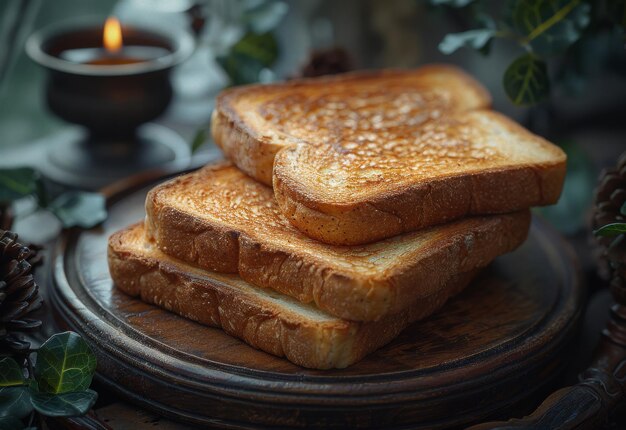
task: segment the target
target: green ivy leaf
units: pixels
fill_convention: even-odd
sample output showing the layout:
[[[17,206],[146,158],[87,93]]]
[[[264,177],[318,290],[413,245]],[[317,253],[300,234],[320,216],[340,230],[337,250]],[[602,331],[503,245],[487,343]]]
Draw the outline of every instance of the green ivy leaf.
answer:
[[[0,430],[13,430],[20,429],[23,427],[23,423],[18,418],[11,416],[7,416],[9,417],[0,417]]]
[[[7,357],[0,360],[0,387],[7,387],[12,386],[23,385],[25,381],[23,370],[15,360],[9,357]]]
[[[612,223],[604,226],[594,231],[594,234],[598,236],[608,237],[626,233],[626,223]]]
[[[77,227],[90,228],[100,223],[106,219],[107,215],[104,196],[98,193],[73,191],[69,191],[60,195],[50,204],[48,208],[61,222],[65,228]]]
[[[441,52],[448,55],[463,47],[470,47],[477,50],[480,50],[486,47],[495,34],[495,30],[491,29],[477,29],[464,32],[449,34],[445,36],[438,46]]]
[[[474,0],[431,0],[431,4],[436,5],[444,5],[454,7],[464,7],[474,2]]]
[[[196,133],[192,140],[191,145],[191,154],[193,154],[205,143],[206,139],[207,130],[204,128],[200,128]]]
[[[55,394],[82,391],[89,387],[96,367],[96,358],[90,347],[78,334],[71,332],[56,334],[49,338],[38,350],[35,372],[40,391],[45,394]]]
[[[550,85],[546,64],[535,56],[531,54],[525,54],[514,61],[507,69],[504,75],[503,84],[507,94],[514,104],[521,105],[535,104],[545,99],[549,95]]]
[[[38,173],[32,168],[22,167],[24,168],[12,168],[0,169],[0,202],[10,202],[36,193],[39,177]]]
[[[230,78],[233,85],[239,85],[257,82],[261,71],[270,66],[275,62],[278,56],[278,46],[275,38],[272,33],[266,33],[260,34],[249,32],[242,37],[230,50],[227,56],[221,56],[216,58],[217,62],[221,65]]]
[[[32,403],[36,411],[46,416],[53,417],[68,417],[81,416],[87,413],[95,403],[98,397],[96,391],[88,390],[77,392],[71,392],[60,394],[55,394],[37,393],[32,396]]]
[[[33,408],[31,401],[31,396],[28,387],[22,386],[17,386],[13,387],[6,387],[0,388],[0,417],[7,417],[11,416],[13,417],[22,418],[30,414]]]
[[[285,16],[288,10],[288,6],[286,3],[279,1],[263,1],[259,2],[255,2],[242,13],[242,20],[254,33],[264,33],[273,30]]]
[[[590,5],[580,0],[514,0],[510,12],[510,23],[530,44],[535,52],[541,55],[550,55],[563,52],[572,44],[578,40],[582,32],[590,22]]]

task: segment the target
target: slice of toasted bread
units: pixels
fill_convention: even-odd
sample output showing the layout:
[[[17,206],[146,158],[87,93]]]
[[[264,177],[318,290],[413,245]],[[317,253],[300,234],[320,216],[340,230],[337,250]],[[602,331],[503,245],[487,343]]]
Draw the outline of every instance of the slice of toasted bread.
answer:
[[[227,91],[218,98],[212,122],[212,132],[217,143],[240,169],[267,184],[271,176],[278,203],[290,222],[309,236],[326,243],[342,245],[362,244],[474,214],[504,213],[556,202],[560,193],[565,173],[565,155],[561,150],[499,114],[483,110],[489,103],[489,97],[479,84],[458,70],[439,65],[406,72],[382,72],[239,88]]]
[[[469,218],[418,232],[406,234],[368,245],[351,247],[327,245],[316,241],[299,232],[280,213],[271,189],[250,178],[229,163],[222,163],[173,179],[152,189],[146,199],[146,231],[162,251],[174,257],[202,268],[223,272],[239,273],[242,278],[254,285],[274,289],[306,303],[314,302],[321,310],[341,318],[358,321],[377,320],[406,308],[420,298],[432,295],[445,286],[452,276],[484,266],[497,256],[512,250],[522,243],[527,235],[530,217],[528,211],[503,215]]]
[[[531,206],[551,204],[557,202],[564,181],[566,156],[561,149],[536,136],[499,114],[488,111],[473,111],[447,117],[412,131],[404,130],[387,131],[387,148],[372,137],[371,150],[365,144],[353,148],[348,141],[332,146],[297,145],[283,150],[276,156],[274,168],[274,192],[282,211],[292,224],[310,237],[332,244],[362,244],[471,215],[505,213],[524,209]]]
[[[305,367],[323,369],[346,367],[395,338],[409,323],[426,317],[441,307],[448,298],[461,291],[469,282],[476,272],[460,274],[432,295],[425,297],[406,310],[377,322],[361,323],[346,321],[329,315],[310,305],[304,304],[274,291],[252,286],[235,275],[211,273],[185,264],[167,256],[145,240],[143,227],[138,224],[113,235],[109,238],[108,258],[111,277],[118,288],[131,295],[203,324],[218,327],[256,348],[278,356],[283,356],[292,362]]]
[[[212,118],[212,133],[215,141],[238,167],[252,177],[268,185],[272,185],[272,171],[275,154],[282,149],[297,143],[332,143],[343,134],[361,129],[365,123],[386,125],[401,124],[418,125],[444,112],[459,111],[488,107],[491,102],[489,94],[481,85],[468,75],[456,68],[442,65],[432,65],[413,70],[388,70],[350,73],[337,76],[298,80],[280,84],[244,86],[226,90],[218,96]]]

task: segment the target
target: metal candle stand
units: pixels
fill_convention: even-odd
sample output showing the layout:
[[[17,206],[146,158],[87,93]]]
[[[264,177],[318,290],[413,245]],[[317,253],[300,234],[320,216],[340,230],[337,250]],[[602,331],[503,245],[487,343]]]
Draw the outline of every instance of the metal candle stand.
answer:
[[[27,42],[27,52],[32,59],[44,67],[48,73],[45,93],[47,106],[57,116],[67,121],[85,127],[86,132],[78,133],[74,130],[59,137],[49,145],[46,174],[56,181],[85,188],[98,188],[115,180],[145,169],[165,163],[187,153],[187,146],[180,136],[163,126],[149,122],[163,114],[172,100],[171,69],[189,56],[194,44],[192,37],[184,31],[172,32],[157,31],[138,27],[123,27],[124,44],[163,48],[167,54],[156,58],[133,63],[110,66],[69,61],[62,58],[62,53],[69,50],[101,46],[103,25],[89,22],[77,22],[48,27],[33,34]]]

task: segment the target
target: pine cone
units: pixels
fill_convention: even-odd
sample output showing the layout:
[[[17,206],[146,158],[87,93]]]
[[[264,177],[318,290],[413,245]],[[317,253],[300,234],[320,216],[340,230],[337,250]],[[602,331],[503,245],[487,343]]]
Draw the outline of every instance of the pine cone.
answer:
[[[604,171],[597,189],[593,217],[593,228],[597,229],[607,224],[619,222],[626,222],[626,217],[619,212],[626,201],[626,152],[621,155],[615,168]],[[611,280],[611,287],[614,294],[619,301],[618,294],[626,304],[626,234],[622,234],[611,237],[596,237],[599,248],[599,253],[601,258],[600,275]]]
[[[37,329],[41,326],[41,321],[27,318],[28,314],[38,309],[42,306],[43,301],[39,293],[39,288],[33,278],[31,261],[40,262],[36,252],[17,242],[17,235],[9,231],[0,230],[0,354],[19,353],[28,349],[31,345],[20,337],[20,333]]]

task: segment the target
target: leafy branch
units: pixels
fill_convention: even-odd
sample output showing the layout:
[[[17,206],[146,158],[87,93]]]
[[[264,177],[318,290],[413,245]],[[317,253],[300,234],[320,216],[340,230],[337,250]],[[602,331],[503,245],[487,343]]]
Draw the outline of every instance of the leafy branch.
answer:
[[[591,39],[597,36],[600,29],[606,33],[623,35],[626,27],[626,2],[622,0],[510,0],[496,3],[485,0],[430,0],[432,4],[453,9],[462,8],[474,16],[474,20],[482,27],[445,36],[439,45],[440,52],[450,54],[464,47],[471,48],[488,55],[490,45],[494,39],[505,39],[517,46],[521,53],[508,67],[504,73],[503,82],[504,88],[511,101],[517,105],[528,105],[537,103],[549,97],[551,86],[550,71],[548,67],[548,60],[570,56],[589,57],[594,54],[577,47],[583,39]],[[490,15],[485,11],[499,11]],[[584,60],[572,61],[577,64]]]
[[[89,389],[96,367],[96,357],[88,345],[78,334],[71,332],[52,335],[41,347],[25,359],[25,367],[12,358],[6,357],[0,360],[0,429],[21,429],[25,428],[23,419],[28,421],[27,428],[31,427],[36,417],[71,417],[85,415],[97,401],[97,392]],[[36,356],[36,363],[33,367],[32,355]]]
[[[64,228],[78,227],[85,228],[93,227],[103,221],[107,215],[104,197],[99,193],[76,191],[67,191],[59,195],[53,195],[49,190],[40,174],[32,168],[24,167],[20,168],[10,168],[0,169],[0,206],[8,206],[18,200],[29,197],[35,200],[37,209],[48,210],[59,219]]]

